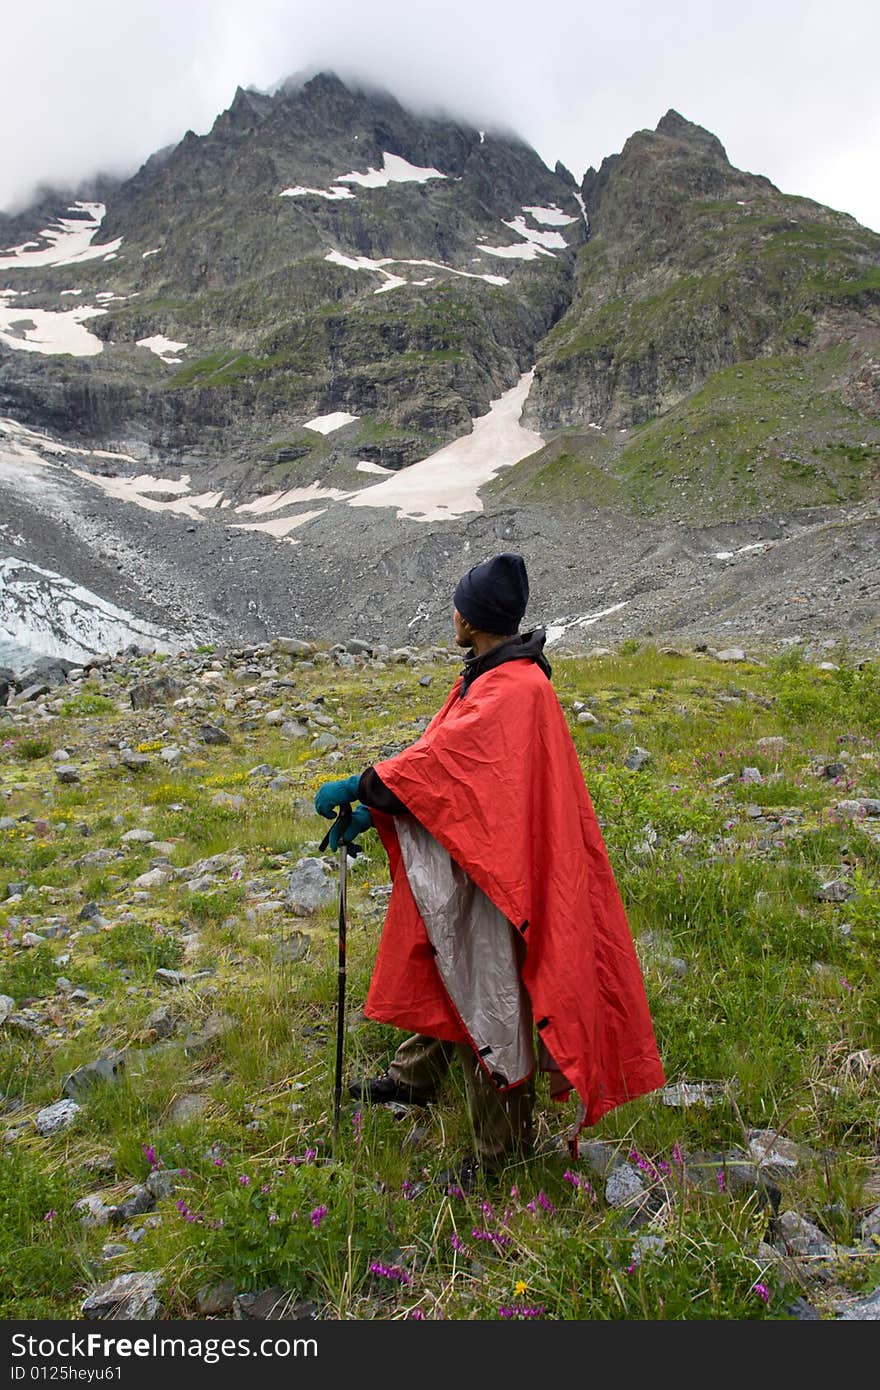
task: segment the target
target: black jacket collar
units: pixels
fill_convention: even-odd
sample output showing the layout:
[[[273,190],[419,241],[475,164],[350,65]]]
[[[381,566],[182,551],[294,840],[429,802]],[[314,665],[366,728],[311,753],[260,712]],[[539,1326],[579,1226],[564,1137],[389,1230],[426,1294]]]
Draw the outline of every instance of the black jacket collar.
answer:
[[[464,698],[469,688],[477,678],[500,665],[512,660],[529,659],[537,663],[549,680],[553,671],[543,653],[546,637],[545,629],[539,627],[525,633],[514,635],[481,655],[473,654],[465,658],[462,674],[460,698]]]

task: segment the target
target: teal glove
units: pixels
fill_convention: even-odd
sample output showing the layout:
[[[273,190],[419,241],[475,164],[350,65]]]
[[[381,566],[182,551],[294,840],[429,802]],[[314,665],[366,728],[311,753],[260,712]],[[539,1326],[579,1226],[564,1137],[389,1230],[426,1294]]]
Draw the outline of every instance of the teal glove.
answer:
[[[314,803],[316,811],[322,816],[328,819],[333,819],[339,807],[345,804],[350,804],[357,800],[360,774],[355,774],[346,779],[331,781],[323,784],[317,791]]]
[[[338,849],[340,843],[351,844],[357,836],[363,833],[373,825],[372,817],[369,808],[363,805],[358,805],[352,812],[350,821],[340,837],[339,826],[334,824],[328,833],[329,848],[334,851]]]

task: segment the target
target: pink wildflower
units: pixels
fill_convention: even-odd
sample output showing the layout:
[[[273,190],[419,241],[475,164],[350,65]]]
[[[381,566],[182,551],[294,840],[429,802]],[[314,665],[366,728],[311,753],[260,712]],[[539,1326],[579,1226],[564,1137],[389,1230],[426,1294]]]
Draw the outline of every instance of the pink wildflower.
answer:
[[[762,1282],[756,1282],[751,1287],[750,1292],[754,1293],[759,1298],[766,1304],[769,1303],[770,1293],[766,1285]]]
[[[328,1207],[322,1204],[318,1206],[310,1212],[310,1217],[312,1224],[315,1229],[319,1228],[324,1218],[328,1213]]]
[[[395,1266],[390,1266],[378,1261],[372,1261],[369,1266],[369,1271],[381,1277],[407,1285],[411,1284],[411,1278],[407,1272]]]

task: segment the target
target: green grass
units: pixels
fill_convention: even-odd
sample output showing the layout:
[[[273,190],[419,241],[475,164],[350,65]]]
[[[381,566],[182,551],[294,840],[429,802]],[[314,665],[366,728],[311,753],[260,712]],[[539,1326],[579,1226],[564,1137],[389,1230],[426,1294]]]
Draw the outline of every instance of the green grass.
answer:
[[[707,505],[716,520],[734,520],[782,509],[856,501],[871,489],[880,459],[880,426],[847,407],[836,389],[848,359],[847,349],[836,348],[806,357],[776,356],[741,362],[714,372],[704,385],[655,418],[622,434],[568,429],[549,445],[504,472],[485,491],[499,501],[567,510],[573,504],[613,508],[634,514],[667,515],[697,523],[705,520]]]
[[[651,1095],[611,1113],[588,1135],[640,1160],[660,1214],[635,1233],[605,1201],[603,1179],[556,1146],[572,1110],[553,1105],[541,1078],[536,1109],[539,1152],[461,1198],[433,1182],[470,1143],[461,1076],[453,1067],[435,1106],[402,1118],[346,1103],[336,1151],[332,1136],[337,960],[335,900],[308,918],[254,911],[265,895],[282,900],[294,861],[315,853],[324,827],[308,810],[318,785],[335,771],[304,744],[260,727],[170,773],[159,766],[138,778],[107,767],[95,727],[81,712],[60,715],[51,741],[74,752],[84,777],[84,802],[72,805],[44,756],[29,757],[27,728],[5,749],[0,775],[15,827],[0,838],[5,882],[26,882],[25,906],[0,904],[0,992],[33,1009],[44,1037],[5,1024],[0,1083],[15,1104],[3,1124],[19,1136],[0,1149],[0,1259],[9,1271],[0,1316],[75,1318],[87,1290],[125,1268],[161,1269],[164,1317],[195,1318],[198,1290],[226,1277],[253,1291],[275,1283],[316,1303],[323,1317],[497,1319],[531,1306],[556,1319],[781,1319],[800,1290],[824,1310],[833,1291],[821,1279],[793,1285],[758,1256],[769,1214],[752,1193],[720,1191],[711,1155],[741,1144],[748,1129],[778,1128],[808,1154],[782,1198],[845,1244],[880,1198],[875,1058],[880,1057],[880,838],[871,822],[853,823],[833,811],[840,798],[880,795],[880,671],[839,649],[839,671],[821,672],[796,648],[730,670],[694,653],[675,660],[633,641],[607,658],[555,658],[554,676],[635,937],[667,1079],[713,1082],[716,1104],[674,1109]],[[430,691],[417,685],[421,670],[296,669],[296,701],[320,696],[339,725],[344,770],[374,761],[385,744],[408,742],[447,686],[442,669]],[[382,1070],[401,1034],[359,1017],[381,931],[388,866],[376,836],[369,834],[349,876],[347,1075]],[[81,1228],[72,1204],[97,1190],[111,1203],[148,1174],[151,1146],[160,1166],[187,1170],[142,1228],[134,1266],[102,1257],[107,1231]],[[175,867],[220,854],[216,886],[194,894],[178,879],[138,901],[130,880],[150,864],[149,845],[97,866],[81,862],[87,850],[116,844],[133,823],[172,843]],[[103,1052],[127,1048],[130,1062],[120,1083],[96,1087],[71,1130],[43,1140],[31,1123],[38,1109],[59,1098],[62,1076]],[[837,1291],[870,1290],[878,1275],[869,1253],[834,1270]],[[50,917],[69,931],[32,949],[18,947],[23,913],[31,931]],[[293,785],[276,794],[246,774],[260,761],[284,771]],[[147,1016],[161,1004],[170,1008],[174,1031],[161,1042],[145,1034]],[[855,892],[842,904],[818,901],[820,884],[844,876]],[[685,1178],[675,1155],[707,1154],[707,1183]],[[186,1041],[219,1013],[229,1022],[208,1045],[190,1048]],[[144,714],[116,712],[109,739],[143,729]],[[77,913],[94,900],[110,927],[85,931]],[[62,973],[91,996],[89,1005],[71,1003],[55,983]],[[653,752],[639,774],[621,765],[636,742]],[[185,984],[169,991],[153,981],[157,967],[181,970]],[[603,721],[600,733],[577,723],[573,703],[580,700]],[[820,775],[821,764],[843,758],[846,774],[838,784]],[[244,797],[241,811],[210,804],[219,789]],[[114,1171],[99,1178],[84,1165],[109,1153]],[[182,1096],[203,1098],[199,1113],[180,1115]],[[742,767],[758,767],[762,783],[741,782]],[[303,949],[289,961],[283,945],[296,934]],[[18,818],[39,809],[49,829]],[[642,1250],[636,1238],[647,1233],[662,1241]],[[73,828],[83,818],[93,827],[86,839]]]

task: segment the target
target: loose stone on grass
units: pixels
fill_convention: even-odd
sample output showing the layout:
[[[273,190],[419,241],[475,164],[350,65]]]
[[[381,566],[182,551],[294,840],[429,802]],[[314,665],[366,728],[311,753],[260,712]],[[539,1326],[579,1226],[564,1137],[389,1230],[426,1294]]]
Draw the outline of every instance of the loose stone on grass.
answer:
[[[162,1271],[126,1272],[97,1287],[81,1304],[81,1315],[85,1318],[95,1320],[118,1320],[131,1321],[152,1320],[159,1317],[162,1308],[157,1294]]]

